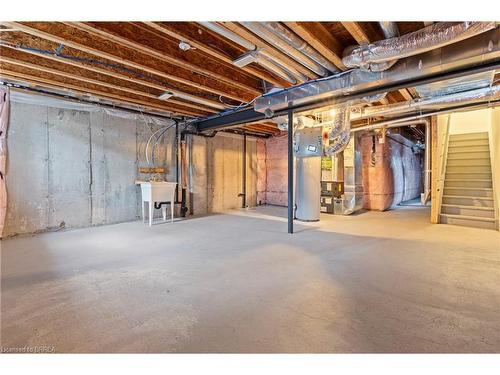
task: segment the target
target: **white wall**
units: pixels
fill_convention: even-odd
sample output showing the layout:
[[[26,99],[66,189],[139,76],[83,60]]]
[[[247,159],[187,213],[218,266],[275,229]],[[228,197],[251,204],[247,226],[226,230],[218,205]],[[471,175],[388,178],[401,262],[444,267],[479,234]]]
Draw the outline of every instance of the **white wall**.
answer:
[[[481,110],[478,110],[466,112],[460,112],[451,114],[450,130],[450,134],[462,134],[469,133],[488,132],[491,126],[491,120],[492,118],[491,109],[485,109]]]

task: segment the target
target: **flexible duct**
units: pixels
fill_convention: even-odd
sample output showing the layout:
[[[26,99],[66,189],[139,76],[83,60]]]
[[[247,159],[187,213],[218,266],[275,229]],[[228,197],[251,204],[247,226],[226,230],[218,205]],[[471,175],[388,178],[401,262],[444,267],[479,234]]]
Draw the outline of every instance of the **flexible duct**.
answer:
[[[333,116],[333,121],[331,126],[328,130],[328,135],[329,145],[325,149],[326,155],[330,156],[339,152],[343,151],[347,146],[349,142],[350,138],[350,107],[349,103],[345,103],[334,108],[335,112]]]
[[[335,99],[346,100],[341,97],[349,94],[371,89],[375,87],[406,82],[428,75],[441,73],[495,61],[500,58],[500,30],[496,29],[434,51],[430,51],[424,54],[400,60],[392,69],[381,72],[369,72],[359,69],[355,69],[329,77],[315,80],[258,97],[254,103],[254,110],[263,113],[271,113],[288,108],[290,106],[301,106],[322,100]]]
[[[308,79],[302,74],[294,69],[283,64],[273,59],[273,57],[263,50],[258,50],[254,44],[241,37],[235,33],[222,26],[221,26],[214,22],[198,22],[199,24],[216,33],[254,53],[254,57],[257,63],[273,73],[293,84],[300,80],[304,81]]]
[[[358,108],[354,108],[351,114],[351,120],[357,120],[378,116],[392,116],[406,113],[437,109],[456,106],[464,104],[469,104],[500,99],[500,85],[484,88],[435,97],[420,98],[405,102],[386,105],[373,107]]]
[[[328,71],[315,61],[277,36],[259,22],[240,22],[243,26],[252,32],[278,48],[301,64],[320,76],[328,76]]]
[[[316,62],[331,72],[341,72],[338,68],[313,48],[310,45],[279,22],[262,22],[261,24],[264,26],[275,35]]]
[[[355,48],[347,50],[342,60],[345,66],[353,68],[360,67],[366,70],[371,70],[371,64],[377,64],[391,62],[402,58],[417,55],[438,48],[464,40],[485,32],[496,27],[495,22],[441,22],[402,36],[383,40],[365,45],[361,45]]]

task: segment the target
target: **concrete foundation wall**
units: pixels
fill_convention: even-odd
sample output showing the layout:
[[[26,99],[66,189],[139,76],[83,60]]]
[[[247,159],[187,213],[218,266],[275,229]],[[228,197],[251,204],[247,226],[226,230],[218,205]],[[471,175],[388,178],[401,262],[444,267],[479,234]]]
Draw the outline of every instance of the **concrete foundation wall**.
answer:
[[[140,191],[134,180],[149,177],[149,175],[138,175],[138,167],[147,165],[144,153],[145,145],[152,131],[159,127],[139,121],[117,117],[101,113],[94,113],[12,102],[10,123],[7,141],[9,150],[6,181],[8,194],[7,215],[4,236],[37,232],[62,228],[73,228],[135,220],[140,216]],[[167,180],[175,181],[174,127],[167,132],[162,144],[157,148],[155,165],[167,168]]]
[[[197,136],[193,136],[193,179],[192,183],[193,203],[193,211],[194,215],[219,212],[242,207],[242,198],[238,196],[242,192],[243,182],[243,136],[226,133],[218,133],[214,138],[208,138]],[[247,137],[246,180],[246,204],[250,207],[255,206],[257,202],[257,140],[252,137]]]
[[[422,173],[421,158],[420,154],[414,154],[411,148],[411,143],[403,138],[399,139],[393,139],[387,135],[385,143],[379,143],[375,140],[375,152],[372,156],[373,138],[368,134],[362,137],[363,179],[364,201],[364,208],[366,209],[383,211],[394,207],[401,202],[419,197],[422,190]]]

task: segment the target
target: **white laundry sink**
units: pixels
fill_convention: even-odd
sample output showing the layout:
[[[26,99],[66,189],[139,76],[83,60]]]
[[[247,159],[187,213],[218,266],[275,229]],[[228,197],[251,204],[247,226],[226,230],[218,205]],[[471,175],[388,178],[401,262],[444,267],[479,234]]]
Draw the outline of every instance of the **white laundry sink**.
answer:
[[[145,220],[145,214],[144,203],[148,203],[149,210],[148,211],[149,224],[151,227],[153,220],[154,204],[158,202],[170,202],[171,220],[173,223],[174,215],[175,191],[177,184],[176,182],[154,181],[137,181],[135,182],[141,186],[142,200],[142,219]],[[166,205],[162,205],[163,216],[163,220],[167,221],[166,209]]]

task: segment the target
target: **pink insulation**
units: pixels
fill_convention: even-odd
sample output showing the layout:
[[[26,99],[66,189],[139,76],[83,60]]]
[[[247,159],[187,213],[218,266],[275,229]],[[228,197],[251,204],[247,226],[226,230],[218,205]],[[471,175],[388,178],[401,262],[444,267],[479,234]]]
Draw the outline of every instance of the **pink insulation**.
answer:
[[[257,204],[262,204],[266,203],[267,178],[266,155],[266,140],[262,139],[258,139],[257,142],[257,200]]]
[[[283,136],[273,137],[263,141],[259,140],[257,148],[258,160],[258,181],[257,183],[258,197],[256,201],[269,204],[287,206],[287,137],[285,133]],[[261,158],[264,152],[265,158]]]
[[[10,109],[9,90],[7,87],[0,87],[0,238],[2,238],[3,228],[4,228],[7,206],[6,174],[7,152],[7,131],[9,120]]]
[[[401,202],[419,197],[422,190],[422,175],[421,158],[420,154],[414,154],[409,141],[394,139],[388,136],[383,144],[378,143],[375,139],[375,152],[372,158],[372,151],[373,141],[371,135],[366,135],[362,139],[363,177],[364,201],[364,208],[366,209],[383,211],[394,207]]]

